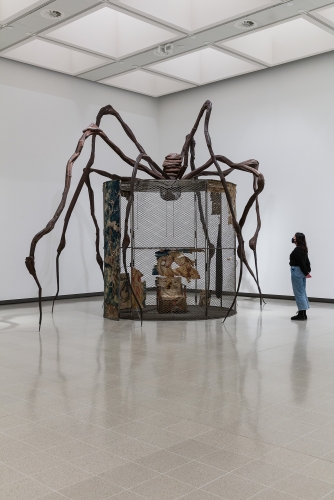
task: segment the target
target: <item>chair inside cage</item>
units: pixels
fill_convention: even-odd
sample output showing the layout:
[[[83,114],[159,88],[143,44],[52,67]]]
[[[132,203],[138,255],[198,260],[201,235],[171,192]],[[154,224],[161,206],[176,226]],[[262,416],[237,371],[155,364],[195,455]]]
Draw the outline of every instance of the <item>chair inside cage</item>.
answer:
[[[140,307],[144,320],[193,320],[221,318],[225,317],[233,301],[236,288],[236,239],[231,216],[223,186],[219,180],[145,180],[135,181],[134,197],[129,220],[130,245],[127,251],[128,278],[121,259],[126,207],[130,192],[130,183],[116,180],[104,183],[104,317],[111,319],[140,319]],[[236,199],[236,184],[227,183],[234,207]],[[235,305],[230,314],[236,314]]]

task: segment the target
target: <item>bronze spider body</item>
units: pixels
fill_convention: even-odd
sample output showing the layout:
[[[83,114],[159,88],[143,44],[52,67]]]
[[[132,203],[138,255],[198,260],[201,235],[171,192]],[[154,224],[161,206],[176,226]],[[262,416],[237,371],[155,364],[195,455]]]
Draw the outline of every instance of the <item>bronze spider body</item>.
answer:
[[[43,229],[34,236],[31,243],[29,256],[25,260],[28,271],[34,278],[39,290],[39,329],[42,321],[42,288],[36,273],[35,264],[35,251],[38,241],[52,230],[64,209],[71,183],[73,164],[80,155],[87,138],[92,136],[91,154],[66,212],[61,238],[57,251],[56,264],[57,290],[54,301],[59,293],[59,258],[66,244],[66,233],[69,221],[76,203],[85,183],[89,194],[91,215],[95,226],[96,234],[96,258],[103,276],[103,261],[99,250],[100,232],[95,213],[94,194],[90,181],[90,174],[95,173],[111,179],[130,180],[130,195],[127,203],[122,250],[123,264],[131,287],[126,261],[126,252],[130,242],[128,231],[129,216],[133,200],[134,185],[138,170],[145,172],[155,179],[164,179],[173,180],[198,178],[202,176],[218,175],[224,188],[238,242],[238,255],[241,263],[237,289],[230,311],[233,307],[241,285],[242,273],[244,264],[257,284],[262,305],[262,296],[258,276],[257,253],[257,240],[261,225],[258,197],[264,188],[264,178],[258,169],[259,163],[255,160],[249,160],[239,163],[234,163],[222,155],[214,155],[209,132],[209,122],[213,104],[207,100],[202,107],[191,131],[187,136],[180,154],[173,153],[166,156],[162,169],[157,165],[138,142],[135,136],[129,127],[110,104],[100,109],[95,122],[84,130],[74,153],[68,161],[66,168],[65,186],[60,203],[53,217]],[[246,204],[239,222],[236,218],[231,197],[227,188],[226,177],[234,170],[239,170],[253,174],[253,193]],[[132,167],[132,177],[120,177],[111,173],[93,168],[97,135],[101,137],[123,161]],[[127,135],[140,152],[135,160],[125,155],[107,136],[100,128],[101,118],[106,115],[111,115],[116,118]],[[254,235],[249,241],[249,245],[254,254],[255,262],[255,274],[252,270],[246,257],[242,230],[251,207],[255,204],[257,218],[257,225]],[[199,167],[195,168],[195,143],[194,136],[204,114],[204,134],[210,157],[206,163]],[[221,171],[220,163],[226,164],[229,168]],[[212,164],[216,170],[207,170]],[[136,299],[141,313],[140,303],[134,294]],[[187,173],[190,158],[190,171]],[[209,241],[209,247],[214,247]],[[147,162],[145,166],[141,161]]]

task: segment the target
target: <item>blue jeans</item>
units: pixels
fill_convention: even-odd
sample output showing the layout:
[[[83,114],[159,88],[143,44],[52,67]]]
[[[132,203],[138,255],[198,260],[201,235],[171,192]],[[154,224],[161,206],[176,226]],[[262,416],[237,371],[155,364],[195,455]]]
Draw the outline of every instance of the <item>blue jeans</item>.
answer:
[[[306,292],[306,278],[299,266],[291,266],[291,279],[293,291],[297,305],[299,311],[309,309],[309,303]]]

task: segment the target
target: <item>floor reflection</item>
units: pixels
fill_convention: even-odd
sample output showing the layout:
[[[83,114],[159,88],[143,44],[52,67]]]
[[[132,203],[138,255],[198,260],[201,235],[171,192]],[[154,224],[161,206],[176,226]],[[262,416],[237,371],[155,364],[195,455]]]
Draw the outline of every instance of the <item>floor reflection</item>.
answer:
[[[300,477],[304,478],[315,499],[334,492],[334,439],[334,410],[332,306],[315,304],[306,323],[291,322],[290,317],[294,311],[294,303],[269,300],[262,312],[254,299],[239,300],[238,314],[222,324],[221,320],[189,322],[145,322],[141,328],[139,321],[112,322],[102,318],[101,298],[78,301],[58,301],[53,318],[50,304],[45,305],[42,331],[38,333],[38,310],[35,304],[0,309],[3,326],[0,337],[0,472],[16,484],[24,479],[32,490],[31,498],[59,494],[69,498],[118,498],[160,498],[160,492],[164,491],[164,498],[202,498],[205,490],[219,498],[229,489],[231,498],[247,498],[250,483],[252,498],[277,498],[286,495],[309,498]],[[23,499],[21,490],[15,498],[15,489],[0,485],[0,498]],[[307,465],[319,459],[320,463],[313,469]]]

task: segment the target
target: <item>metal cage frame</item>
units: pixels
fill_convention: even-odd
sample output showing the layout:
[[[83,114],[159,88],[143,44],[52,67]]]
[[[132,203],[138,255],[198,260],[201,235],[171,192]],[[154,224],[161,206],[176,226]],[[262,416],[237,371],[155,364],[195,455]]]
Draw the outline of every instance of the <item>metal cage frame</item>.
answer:
[[[229,315],[236,314],[236,306],[233,302],[236,290],[236,235],[222,182],[208,179],[174,180],[146,180],[135,181],[129,224],[130,243],[128,249],[128,260],[131,271],[127,277],[121,259],[126,207],[130,194],[130,182],[117,180],[104,182],[104,317],[112,320],[127,319],[140,319],[139,304],[142,309],[142,320],[194,320],[224,318],[232,305]],[[227,183],[235,211],[236,184]],[[167,286],[177,291],[177,295],[168,295]],[[157,264],[169,260],[171,266],[165,268]],[[127,286],[127,278],[130,279],[131,286]]]

